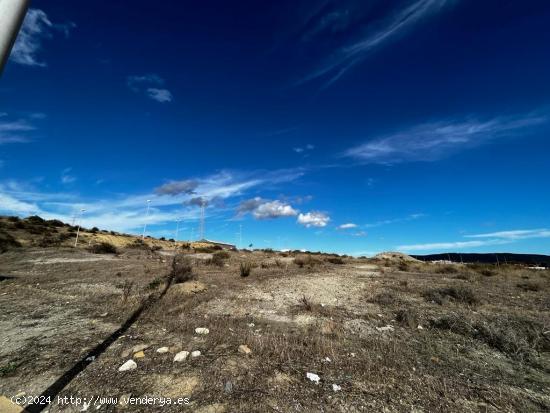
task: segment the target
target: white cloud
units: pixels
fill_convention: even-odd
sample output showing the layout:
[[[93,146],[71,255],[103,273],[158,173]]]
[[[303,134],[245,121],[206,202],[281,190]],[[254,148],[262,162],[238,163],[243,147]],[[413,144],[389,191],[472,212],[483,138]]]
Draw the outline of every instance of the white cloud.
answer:
[[[486,120],[476,120],[444,121],[422,124],[397,133],[376,138],[346,151],[343,156],[355,158],[364,163],[392,164],[410,161],[433,161],[441,159],[458,150],[479,145],[495,139],[519,135],[527,132],[532,128],[547,123],[549,119],[547,114],[531,113],[517,116],[498,117]]]
[[[255,198],[242,201],[237,209],[238,215],[243,215],[250,212],[256,219],[271,219],[283,217],[295,216],[299,213],[290,204],[277,200],[266,200],[256,196]]]
[[[156,74],[146,74],[144,75],[138,75],[128,76],[126,82],[129,89],[136,93],[142,93],[153,100],[162,103],[170,102],[173,100],[173,96],[169,89],[158,87],[164,85],[165,82],[163,78]]]
[[[166,89],[152,88],[148,88],[147,91],[147,95],[152,99],[156,101],[161,103],[170,102],[172,101],[172,95],[170,91]]]
[[[338,229],[342,230],[349,229],[357,228],[357,224],[353,223],[345,223],[347,224],[343,224],[339,226],[338,225]]]
[[[35,203],[25,202],[17,199],[5,193],[0,192],[0,210],[2,213],[6,213],[18,215],[29,215],[34,214],[41,213],[41,209]]]
[[[277,200],[274,201],[266,202],[259,205],[257,207],[253,212],[253,216],[257,219],[272,219],[274,218],[296,216],[299,213],[290,205]]]
[[[52,23],[45,12],[39,9],[29,9],[26,15],[10,56],[11,61],[23,65],[41,67],[47,66],[45,62],[39,60],[38,55],[42,48],[42,43],[44,39],[52,38],[55,30],[63,32],[67,38],[70,30],[77,26],[73,23],[57,24]]]
[[[328,77],[328,81],[325,86],[332,84],[351,68],[365,59],[373,50],[409,30],[425,18],[438,12],[451,1],[448,0],[417,0],[388,17],[366,27],[355,41],[344,45],[337,50],[317,69],[301,80],[299,84],[323,77]],[[339,22],[345,15],[332,12],[331,14]],[[341,30],[345,30],[348,24],[346,19],[346,25],[340,26]],[[378,28],[371,31],[371,27]]]
[[[316,211],[312,211],[304,214],[300,213],[297,220],[298,223],[307,227],[325,227],[328,223],[330,221],[330,217],[325,213]]]
[[[36,213],[48,219],[59,219],[70,223],[73,213],[81,208],[86,208],[84,225],[128,232],[138,232],[144,223],[145,218],[146,200],[151,200],[150,216],[147,220],[148,225],[159,225],[174,221],[180,217],[184,220],[197,220],[199,212],[197,208],[187,204],[194,194],[183,192],[179,194],[177,190],[160,193],[153,192],[134,195],[116,195],[109,199],[83,199],[79,196],[69,192],[61,193],[51,193],[35,190],[33,185],[10,181],[2,181],[0,185],[0,208],[3,212],[23,214]],[[246,174],[229,171],[224,171],[195,180],[199,183],[196,188],[197,193],[210,200],[221,200],[237,196],[250,189],[261,185],[265,187],[274,182],[287,182],[301,176],[301,171],[281,170],[279,171],[261,171],[251,174]],[[206,213],[211,216],[227,213],[233,210],[218,203],[212,203],[213,207]],[[280,213],[288,213],[288,210],[282,207]],[[68,174],[70,169],[63,171]]]

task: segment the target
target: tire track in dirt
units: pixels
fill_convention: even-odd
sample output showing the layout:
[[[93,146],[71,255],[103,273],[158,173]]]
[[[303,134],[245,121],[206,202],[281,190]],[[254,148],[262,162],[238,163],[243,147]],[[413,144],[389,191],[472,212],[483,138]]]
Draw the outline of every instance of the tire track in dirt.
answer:
[[[102,354],[119,338],[139,319],[143,312],[158,302],[166,295],[173,282],[173,276],[168,279],[164,289],[158,296],[154,293],[150,294],[142,303],[138,309],[114,332],[80,359],[75,365],[61,376],[40,395],[36,400],[54,400],[57,395],[79,374],[84,371],[87,367]],[[24,412],[31,413],[38,413],[49,407],[51,404],[32,404],[25,407]]]

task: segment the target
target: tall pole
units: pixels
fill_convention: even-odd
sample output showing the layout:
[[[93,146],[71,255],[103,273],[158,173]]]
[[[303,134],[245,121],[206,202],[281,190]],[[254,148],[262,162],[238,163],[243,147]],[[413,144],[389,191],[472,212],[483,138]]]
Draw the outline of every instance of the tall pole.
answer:
[[[1,74],[10,54],[27,11],[30,0],[0,0],[0,74]]]
[[[239,249],[242,249],[242,224],[240,224],[239,227]]]
[[[76,237],[74,245],[74,247],[76,247],[78,242],[80,228],[82,223],[82,219],[83,213],[87,210],[83,209],[80,209],[80,212],[78,220],[78,225]]]
[[[143,230],[142,236],[142,240],[144,240],[145,236],[146,229],[148,216],[149,216],[150,204],[151,200],[146,200],[147,204],[146,215]]]
[[[205,210],[206,202],[203,198],[201,202],[200,221],[200,225],[199,229],[200,235],[200,240],[206,239],[205,238]]]
[[[177,245],[178,236],[180,220],[182,219],[178,218],[177,221],[177,223],[175,235],[174,247],[178,246]]]

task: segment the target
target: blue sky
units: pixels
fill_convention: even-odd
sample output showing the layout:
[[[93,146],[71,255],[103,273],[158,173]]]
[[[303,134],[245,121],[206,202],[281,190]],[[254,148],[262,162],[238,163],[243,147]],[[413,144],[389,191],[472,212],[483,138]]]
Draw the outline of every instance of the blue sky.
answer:
[[[151,235],[173,237],[177,218],[181,218],[180,239],[197,236],[200,199],[207,203],[206,237],[235,243],[242,225],[243,244],[264,247],[321,250],[360,255],[398,249],[410,253],[499,251],[550,253],[549,133],[550,129],[550,4],[545,1],[513,1],[417,0],[399,1],[155,2],[93,1],[83,7],[79,2],[34,0],[0,83],[0,214],[37,215],[71,221],[76,210],[86,208],[82,224],[140,234],[145,221],[146,199],[152,200],[147,229]]]

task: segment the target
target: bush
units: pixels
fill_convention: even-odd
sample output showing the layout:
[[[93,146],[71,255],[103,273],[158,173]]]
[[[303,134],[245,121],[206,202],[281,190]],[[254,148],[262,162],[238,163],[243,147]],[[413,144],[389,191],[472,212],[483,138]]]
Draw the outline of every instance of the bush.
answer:
[[[225,262],[226,259],[230,258],[230,254],[226,251],[219,251],[214,253],[212,259],[208,262],[212,265],[215,265],[220,267],[224,266]]]
[[[155,290],[162,284],[163,280],[161,277],[157,277],[151,281],[147,286],[147,289],[151,290]]]
[[[311,267],[322,264],[321,263],[321,261],[317,258],[314,257],[310,255],[306,255],[302,256],[299,256],[294,259],[294,262],[298,267],[302,268],[305,266]]]
[[[398,265],[398,270],[404,272],[408,271],[410,270],[410,266],[408,262],[404,261],[401,261]]]
[[[95,234],[99,232],[99,229],[97,227],[93,227],[90,231],[91,233]]]
[[[118,252],[116,248],[113,244],[106,242],[100,242],[100,243],[90,246],[89,251],[96,254],[117,254],[117,251]]]
[[[399,323],[410,328],[417,328],[418,324],[418,316],[415,310],[411,308],[402,308],[397,310],[395,319]]]
[[[190,260],[183,254],[178,254],[174,256],[172,263],[172,271],[171,269],[170,277],[176,284],[185,282],[190,280],[194,278],[192,264]]]
[[[16,248],[21,247],[21,244],[12,236],[8,233],[4,231],[0,231],[0,253],[3,253],[7,251],[12,248]]]
[[[9,218],[8,216],[8,221],[12,222],[16,223],[14,222],[19,222],[21,221],[19,217],[15,216],[10,216]]]
[[[128,248],[141,249],[149,249],[148,245],[140,238],[136,238],[133,242],[128,245]]]
[[[540,291],[542,289],[541,284],[540,284],[536,282],[522,282],[517,284],[517,287],[525,291],[529,291],[534,292]]]
[[[345,264],[344,260],[342,258],[338,257],[329,257],[324,260],[332,264],[341,265]]]
[[[470,305],[475,305],[479,303],[479,299],[471,288],[464,286],[460,286],[456,287],[451,287],[428,290],[424,295],[427,301],[431,301],[436,303],[442,306],[447,300],[447,298],[451,298],[458,302]]]
[[[244,278],[244,277],[248,277],[251,273],[252,269],[252,264],[249,262],[245,262],[240,264],[240,276]]]
[[[202,247],[198,247],[194,248],[195,252],[202,253],[213,253],[217,251],[219,251],[223,249],[221,246],[217,245],[211,245],[213,246]]]
[[[394,304],[398,302],[399,301],[398,299],[393,292],[389,291],[385,291],[375,296],[372,300],[372,302],[385,306]]]
[[[30,216],[26,218],[26,221],[29,223],[36,225],[44,225],[45,221],[44,219],[38,216],[34,215],[35,216]]]
[[[162,250],[162,246],[158,245],[155,245],[151,247],[151,251],[153,251],[153,252]]]
[[[459,270],[456,265],[449,264],[445,265],[440,265],[437,272],[443,274],[455,274],[459,272]]]
[[[65,225],[62,221],[55,219],[51,219],[53,220],[48,220],[47,223],[50,227],[58,227],[56,228],[64,227]]]

